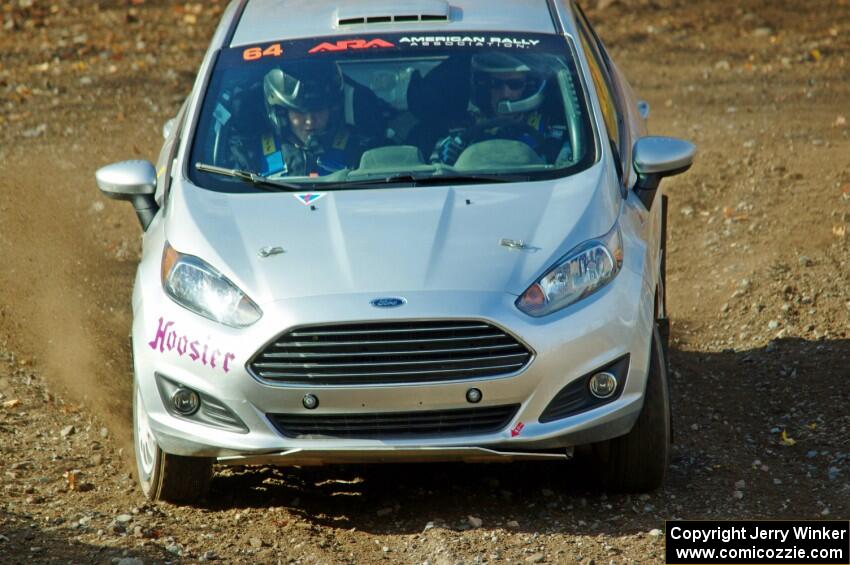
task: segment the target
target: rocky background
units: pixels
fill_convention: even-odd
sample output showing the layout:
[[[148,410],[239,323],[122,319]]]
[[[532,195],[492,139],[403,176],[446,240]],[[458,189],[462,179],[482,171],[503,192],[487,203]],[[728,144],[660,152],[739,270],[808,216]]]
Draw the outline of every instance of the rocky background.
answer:
[[[844,0],[779,1],[649,0],[587,2],[588,16],[639,94],[652,104],[651,131],[692,139],[701,151],[691,172],[664,183],[670,197],[669,302],[673,326],[672,385],[676,447],[669,480],[662,490],[643,496],[609,495],[587,488],[576,468],[552,464],[379,466],[308,469],[238,468],[220,472],[208,500],[192,508],[146,503],[132,477],[130,434],[129,296],[139,251],[139,229],[130,207],[104,200],[93,185],[95,168],[125,158],[156,158],[162,125],[186,97],[224,1],[184,3],[159,0],[5,0],[0,5],[0,563],[143,563],[212,561],[255,563],[628,563],[663,562],[665,518],[850,518],[850,303],[847,230],[850,223],[850,2]]]

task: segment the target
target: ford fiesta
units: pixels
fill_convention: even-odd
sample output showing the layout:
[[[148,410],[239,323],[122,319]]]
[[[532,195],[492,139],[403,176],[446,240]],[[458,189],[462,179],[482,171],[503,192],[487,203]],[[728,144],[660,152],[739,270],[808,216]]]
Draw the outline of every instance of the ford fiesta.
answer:
[[[658,181],[689,169],[696,150],[686,141],[646,135],[647,104],[638,101],[581,12],[570,0],[430,0],[351,2],[276,0],[242,0],[227,7],[186,104],[164,127],[165,143],[156,166],[142,160],[112,164],[97,171],[98,187],[109,197],[131,201],[143,228],[143,253],[134,286],[132,335],[135,450],[141,487],[149,498],[191,502],[207,492],[215,465],[299,465],[368,462],[562,460],[580,456],[607,488],[632,491],[654,489],[663,481],[669,460],[671,429],[666,364],[666,318],[664,294],[664,199]]]

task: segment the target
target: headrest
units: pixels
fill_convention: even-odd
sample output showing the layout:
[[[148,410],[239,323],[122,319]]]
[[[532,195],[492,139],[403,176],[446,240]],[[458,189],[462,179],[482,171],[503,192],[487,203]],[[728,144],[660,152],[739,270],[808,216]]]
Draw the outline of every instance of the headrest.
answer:
[[[470,78],[470,58],[466,56],[455,56],[447,59],[432,69],[423,77],[417,69],[411,76],[407,96],[408,109],[419,119],[432,120],[436,117],[450,119],[463,118],[466,114],[469,102],[471,85]]]

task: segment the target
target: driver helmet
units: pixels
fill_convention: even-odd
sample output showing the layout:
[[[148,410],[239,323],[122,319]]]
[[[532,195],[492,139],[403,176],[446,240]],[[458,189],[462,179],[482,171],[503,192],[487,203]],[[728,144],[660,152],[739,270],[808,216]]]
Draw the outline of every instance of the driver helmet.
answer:
[[[344,95],[342,75],[336,63],[322,64],[312,63],[284,70],[276,68],[266,74],[264,80],[264,101],[269,119],[278,136],[288,124],[288,111],[292,110],[303,113],[328,109],[333,111],[341,108]]]
[[[513,101],[516,109],[512,109],[503,105],[499,112],[509,113],[519,111],[523,112],[535,109],[542,103],[542,92],[543,82],[539,72],[517,55],[499,52],[488,52],[472,56],[471,64],[472,84],[472,103],[479,109],[485,113],[491,113],[491,92],[493,88],[505,85],[513,90],[519,91]],[[513,78],[505,79],[505,74]],[[525,103],[515,104],[520,101]]]

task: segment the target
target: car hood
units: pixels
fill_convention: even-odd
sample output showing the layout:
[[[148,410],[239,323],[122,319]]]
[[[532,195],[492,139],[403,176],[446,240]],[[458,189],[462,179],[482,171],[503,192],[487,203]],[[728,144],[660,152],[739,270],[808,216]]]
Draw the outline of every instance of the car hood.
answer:
[[[328,191],[309,205],[292,193],[227,194],[201,189],[184,180],[175,184],[166,217],[166,236],[176,250],[201,257],[232,280],[258,303],[299,297],[363,292],[384,296],[416,291],[492,291],[520,294],[554,262],[580,242],[606,233],[616,220],[620,201],[615,174],[599,163],[585,172],[563,179],[522,183]],[[520,241],[529,247],[519,249],[504,245],[501,240]],[[279,248],[283,251],[263,257],[262,249]]]

